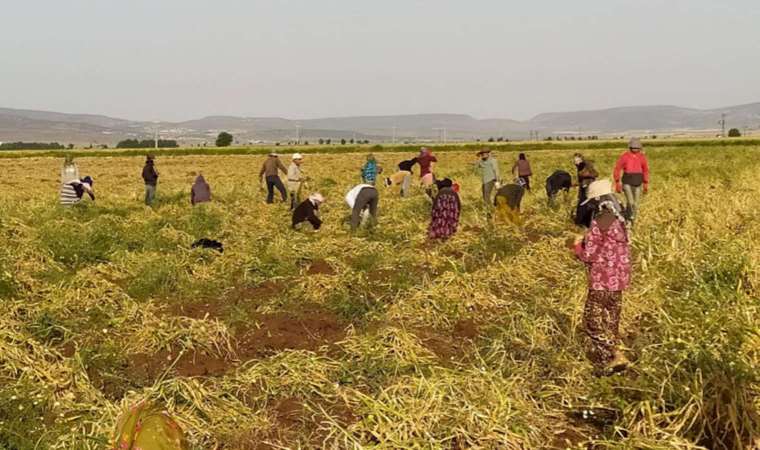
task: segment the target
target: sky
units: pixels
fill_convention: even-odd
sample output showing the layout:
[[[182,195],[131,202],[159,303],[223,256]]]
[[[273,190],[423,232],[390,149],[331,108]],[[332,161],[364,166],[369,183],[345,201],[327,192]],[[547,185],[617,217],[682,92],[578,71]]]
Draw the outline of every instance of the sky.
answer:
[[[760,1],[756,0],[468,0],[127,0],[0,0],[0,107],[100,114],[135,120],[186,120],[211,115],[300,118],[425,113],[460,113],[482,118],[527,119],[541,112],[581,110],[633,105],[664,104],[701,108],[719,107],[760,101]]]

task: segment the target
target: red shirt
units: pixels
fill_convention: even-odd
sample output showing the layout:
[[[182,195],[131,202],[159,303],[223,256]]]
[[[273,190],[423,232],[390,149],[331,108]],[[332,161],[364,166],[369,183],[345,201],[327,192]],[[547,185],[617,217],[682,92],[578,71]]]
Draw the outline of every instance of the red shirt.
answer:
[[[431,154],[427,153],[427,154],[418,157],[417,160],[421,170],[420,177],[423,177],[431,172],[431,166],[432,162],[437,162],[437,158]]]
[[[636,152],[628,151],[621,155],[616,164],[614,169],[613,176],[616,183],[620,182],[623,173],[628,173],[630,174],[639,173],[643,175],[643,184],[649,184],[649,169],[646,157],[642,152]]]

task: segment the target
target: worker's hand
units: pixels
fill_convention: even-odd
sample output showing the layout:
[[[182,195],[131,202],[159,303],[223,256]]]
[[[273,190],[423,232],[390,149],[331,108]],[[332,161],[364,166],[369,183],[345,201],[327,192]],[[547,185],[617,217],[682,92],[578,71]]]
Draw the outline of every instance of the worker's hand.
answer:
[[[643,186],[643,190],[644,194],[647,194],[648,192],[648,184],[644,184]]]
[[[501,182],[500,181],[496,181],[494,185],[494,186],[497,190],[500,189],[501,185]]]
[[[616,182],[615,187],[615,191],[618,193],[622,193],[622,186],[620,182]]]

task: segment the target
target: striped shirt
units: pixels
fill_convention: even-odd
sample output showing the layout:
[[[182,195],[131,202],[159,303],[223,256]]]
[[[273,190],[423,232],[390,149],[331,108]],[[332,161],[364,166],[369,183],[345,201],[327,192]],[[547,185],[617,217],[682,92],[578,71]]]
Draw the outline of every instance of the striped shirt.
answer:
[[[59,200],[61,205],[66,206],[71,206],[80,202],[85,192],[86,192],[94,199],[91,187],[86,183],[82,183],[79,181],[74,181],[69,183],[65,183],[61,185],[60,195]],[[75,188],[80,186],[80,189]]]

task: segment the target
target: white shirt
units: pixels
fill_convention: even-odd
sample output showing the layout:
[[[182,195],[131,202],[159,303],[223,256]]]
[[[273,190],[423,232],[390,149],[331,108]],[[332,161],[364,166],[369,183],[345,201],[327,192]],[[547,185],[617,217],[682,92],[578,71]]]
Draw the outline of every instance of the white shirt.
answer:
[[[359,184],[350,190],[346,195],[345,199],[349,207],[352,208],[354,207],[357,197],[359,193],[363,188],[368,187],[374,188],[374,186],[367,184]]]

